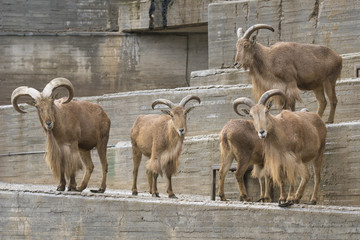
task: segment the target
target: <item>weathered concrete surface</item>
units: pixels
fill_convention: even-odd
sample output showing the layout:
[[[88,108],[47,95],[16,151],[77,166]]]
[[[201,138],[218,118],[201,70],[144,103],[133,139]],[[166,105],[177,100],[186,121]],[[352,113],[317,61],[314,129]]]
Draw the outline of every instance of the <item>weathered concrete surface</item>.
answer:
[[[0,104],[10,104],[10,97],[13,90],[17,87],[27,85],[41,90],[49,80],[59,76],[68,78],[74,85],[76,92],[76,96],[92,96],[118,92],[162,88],[172,88],[184,86],[188,86],[189,79],[191,71],[207,68],[207,34],[171,35],[150,35],[120,34],[90,35],[84,34],[84,36],[64,34],[60,36],[0,36]]]
[[[3,0],[0,4],[1,13],[0,24],[0,32],[52,32],[75,31],[118,31],[118,1],[114,0],[91,0],[93,1],[83,0],[72,1],[54,0],[50,1],[44,0],[27,1],[19,0]]]
[[[251,81],[248,75],[248,71],[242,69],[230,68],[225,69],[211,69],[196,71],[191,72],[190,79],[190,86],[196,86],[219,85],[227,85],[246,84],[250,84]],[[360,62],[360,51],[359,53],[343,54],[341,55],[343,59],[343,66],[341,76],[341,78],[355,78],[354,69],[354,65],[359,64]]]
[[[214,3],[209,5],[208,25],[209,33],[209,68],[215,68],[228,67],[232,66],[236,51],[236,43],[237,39],[236,32],[237,28],[241,27],[245,29],[257,23],[264,23],[274,26],[275,32],[264,30],[260,31],[257,41],[266,46],[271,45],[278,41],[291,41],[303,43],[313,43],[323,45],[329,47],[340,54],[358,52],[360,52],[360,36],[357,34],[360,30],[360,18],[359,13],[360,7],[356,0],[324,1],[311,0],[301,1],[285,1],[278,0],[274,1],[238,1],[219,3]]]
[[[189,31],[203,31],[207,32],[207,26],[208,4],[214,2],[220,2],[215,0],[203,0],[199,1],[183,0],[172,0],[168,1],[152,0],[143,0],[139,1],[135,0],[126,0],[119,3],[119,27],[120,31],[134,31],[159,30],[166,29],[166,31],[178,28],[180,28],[180,31],[189,26],[198,26]]]
[[[282,209],[273,204],[245,204],[237,202],[211,202],[204,199],[184,196],[177,200],[169,199],[156,199],[142,196],[132,197],[129,192],[116,191],[109,193],[97,195],[91,194],[58,194],[38,186],[10,186],[1,184],[0,199],[1,208],[0,229],[3,238],[9,239],[20,238],[37,238],[41,239],[66,238],[93,239],[97,238],[108,239],[268,239],[359,239],[360,235],[359,229],[360,209],[355,207],[313,206],[299,205],[286,209]]]
[[[151,110],[151,104],[155,99],[162,98],[169,99],[174,102],[178,102],[185,96],[190,94],[199,96],[202,101],[200,105],[188,115],[188,128],[189,136],[219,133],[222,128],[228,120],[237,117],[232,108],[232,102],[239,97],[251,97],[251,85],[213,85],[215,86],[194,87],[170,89],[163,89],[147,91],[137,91],[121,93],[85,98],[81,99],[97,103],[101,105],[112,121],[109,144],[113,145],[120,141],[129,141],[130,130],[135,120],[140,114],[161,113],[160,110]],[[21,114],[15,111],[12,106],[9,105],[0,107],[0,120],[2,124],[0,126],[0,153],[17,152],[36,151],[44,149],[45,135],[39,122],[35,108],[24,105],[28,114]],[[337,86],[338,104],[334,122],[350,121],[360,119],[360,113],[358,109],[360,97],[357,93],[360,91],[360,79],[349,79],[338,81]],[[297,104],[297,110],[306,107],[311,111],[316,111],[317,107],[317,103],[313,93],[309,91],[301,94],[304,103]],[[327,119],[329,108],[326,108],[323,119]],[[191,102],[187,105],[191,106]]]
[[[358,147],[360,143],[360,121],[327,125],[328,132],[323,165],[321,184],[319,195],[318,204],[352,206],[360,206],[360,177],[358,173],[360,166],[359,156],[360,152]],[[217,133],[212,135],[203,135],[186,138],[180,160],[179,173],[173,177],[173,189],[176,194],[186,194],[203,195],[210,199],[212,176],[211,165],[220,163],[220,151]],[[0,181],[9,183],[48,184],[53,184],[53,189],[56,189],[57,183],[53,178],[45,162],[42,154],[20,156],[6,156],[0,157]],[[132,173],[133,167],[131,146],[130,142],[119,142],[116,146],[108,150],[108,161],[109,167],[107,187],[114,189],[124,189],[131,190],[132,182]],[[234,173],[229,172],[225,181],[225,191],[227,198],[235,200],[240,198]],[[98,188],[101,181],[101,168],[98,158],[97,153],[93,151],[93,160],[95,167],[89,183],[89,189]],[[149,190],[146,176],[145,165],[147,158],[143,157],[138,176],[138,191],[143,193]],[[249,194],[253,201],[257,200],[259,196],[259,188],[257,180],[247,177],[247,186]],[[167,182],[166,177],[159,177],[158,182],[160,197],[166,197]],[[312,177],[308,184],[302,202],[309,201],[312,193],[313,183]],[[81,180],[83,172],[79,172],[77,178],[78,185]],[[278,199],[278,191],[276,187],[274,201]]]

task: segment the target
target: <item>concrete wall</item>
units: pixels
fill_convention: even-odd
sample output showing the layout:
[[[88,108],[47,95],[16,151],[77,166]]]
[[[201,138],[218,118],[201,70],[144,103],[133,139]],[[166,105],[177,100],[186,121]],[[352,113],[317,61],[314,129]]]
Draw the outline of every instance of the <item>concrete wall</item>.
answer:
[[[45,83],[55,77],[63,76],[69,79],[75,84],[76,96],[88,96],[127,91],[162,88],[175,88],[189,85],[190,72],[196,70],[207,69],[208,65],[207,31],[192,31],[191,27],[179,33],[153,34],[125,34],[119,32],[119,27],[124,21],[118,17],[128,18],[128,12],[119,11],[119,7],[125,5],[124,1],[113,0],[103,1],[48,1],[38,0],[34,1],[2,1],[0,7],[1,11],[0,26],[0,98],[0,104],[9,104],[11,93],[17,86],[28,85],[41,90]]]
[[[274,27],[275,32],[264,30],[260,30],[257,40],[260,43],[267,46],[279,41],[293,41],[303,43],[313,43],[326,46],[340,54],[349,53],[360,52],[360,36],[357,34],[360,30],[360,18],[358,13],[360,8],[356,1],[343,0],[339,1],[332,0],[326,1],[311,0],[301,1],[285,1],[277,0],[275,1],[236,1],[225,3],[214,3],[209,5],[208,27],[209,33],[209,68],[214,68],[229,67],[233,65],[236,49],[236,43],[237,39],[236,32],[239,27],[246,29],[251,26],[258,23],[265,23]]]
[[[360,121],[329,125],[325,151],[319,195],[318,204],[325,205],[354,206],[360,206],[359,196],[360,186],[360,177],[357,170],[360,166],[358,159],[360,152],[358,147],[360,143]],[[210,199],[211,193],[212,171],[210,167],[214,164],[220,164],[220,154],[218,138],[218,134],[204,135],[186,138],[180,160],[179,173],[173,177],[172,183],[175,194],[203,195]],[[52,184],[55,191],[58,182],[53,177],[43,158],[44,152],[39,154],[27,155],[4,156],[0,157],[0,181],[10,183],[25,184]],[[132,173],[133,167],[131,146],[130,142],[119,142],[115,147],[108,150],[108,160],[109,168],[107,185],[111,189],[122,189],[131,190],[132,182]],[[234,173],[229,172],[225,181],[225,192],[228,199],[239,200],[239,193]],[[101,168],[96,151],[92,153],[95,168],[89,183],[89,189],[99,188],[101,180]],[[145,166],[147,158],[143,157],[140,167],[138,179],[138,191],[148,195],[149,188],[146,175]],[[258,182],[248,176],[247,187],[252,201],[256,201],[260,195]],[[161,197],[167,197],[167,181],[165,176],[159,177],[158,184],[159,192]],[[308,202],[311,197],[313,186],[313,176],[306,189],[302,202]],[[81,182],[83,172],[79,172],[77,176],[77,183]],[[278,199],[278,189],[275,188],[274,202]]]
[[[52,192],[33,187],[26,191],[5,187],[0,192],[0,231],[3,239],[52,239],[56,238],[89,239],[234,239],[359,239],[360,235],[358,227],[360,212],[360,208],[308,206],[298,206],[287,209],[282,209],[273,204],[255,204],[223,203],[204,201],[204,199],[184,198],[178,200],[158,199],[139,197],[133,198],[127,194],[116,192],[109,194],[93,195],[89,194],[73,195],[64,194],[56,195]]]
[[[10,97],[13,90],[18,86],[27,85],[40,90],[52,79],[60,76],[65,77],[73,82],[75,89],[75,96],[82,96],[101,95],[105,93],[109,93],[147,89],[166,88],[171,88],[188,85],[190,72],[197,69],[207,68],[207,34],[192,34],[190,35],[116,35],[92,36],[71,36],[67,35],[59,36],[0,36],[0,63],[2,67],[0,71],[0,104],[10,104]]]

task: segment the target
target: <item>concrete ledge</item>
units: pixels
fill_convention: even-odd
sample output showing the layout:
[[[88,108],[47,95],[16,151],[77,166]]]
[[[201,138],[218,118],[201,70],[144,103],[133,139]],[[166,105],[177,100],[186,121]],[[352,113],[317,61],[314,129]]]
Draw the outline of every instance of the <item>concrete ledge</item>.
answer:
[[[219,85],[224,85],[247,84],[251,84],[251,81],[248,75],[249,71],[241,69],[231,68],[225,69],[211,69],[195,71],[191,72],[190,77],[190,86],[196,86]],[[343,66],[341,76],[342,79],[351,78],[355,78],[354,73],[354,65],[359,64],[360,62],[360,52],[349,54],[342,54],[343,62]]]
[[[318,204],[329,205],[360,206],[359,196],[360,192],[360,177],[358,173],[360,166],[359,156],[360,152],[360,121],[327,125],[328,131],[325,154],[324,156],[322,176]],[[217,134],[186,137],[180,160],[179,173],[173,177],[173,189],[176,194],[202,195],[210,199],[212,176],[211,165],[220,163],[220,154],[218,138]],[[0,181],[9,183],[46,184],[52,184],[54,191],[58,183],[54,180],[41,154],[22,156],[0,157]],[[108,161],[109,167],[107,184],[109,188],[131,190],[132,182],[132,173],[133,167],[131,146],[130,142],[119,142],[115,147],[108,149]],[[228,199],[239,199],[238,189],[234,173],[229,172],[225,181],[225,191]],[[98,188],[101,181],[101,167],[95,150],[92,155],[95,168],[89,183],[89,188]],[[148,158],[144,157],[139,168],[138,185],[138,191],[147,195],[149,189],[146,176],[145,165]],[[247,176],[247,187],[249,195],[253,201],[257,200],[259,193],[258,181]],[[161,197],[167,197],[166,190],[167,182],[165,177],[159,177],[158,186]],[[313,178],[311,178],[304,195],[302,202],[310,201],[313,185]],[[83,172],[79,172],[77,176],[77,182],[80,183]],[[276,188],[274,201],[278,198],[278,192]]]
[[[290,238],[299,239],[359,239],[358,224],[360,220],[360,209],[352,207],[331,207],[298,205],[283,210],[274,204],[245,204],[237,202],[213,202],[199,198],[184,196],[176,200],[160,198],[142,197],[132,197],[129,192],[113,192],[99,195],[87,194],[57,194],[48,190],[42,190],[36,186],[13,186],[0,184],[0,197],[1,207],[0,230],[3,238],[80,238],[125,239],[197,239],[252,239],[286,239]]]
[[[185,96],[189,94],[198,95],[201,99],[201,104],[193,111],[188,115],[188,128],[189,136],[213,134],[218,134],[228,120],[238,117],[234,112],[232,108],[232,102],[239,97],[251,97],[251,85],[211,85],[213,86],[192,87],[143,91],[137,91],[82,98],[80,98],[85,100],[99,103],[104,109],[109,116],[112,122],[109,144],[113,145],[120,141],[129,141],[130,130],[135,120],[140,114],[161,113],[160,110],[151,110],[151,104],[155,99],[162,98],[169,99],[174,102],[178,102]],[[28,114],[20,114],[13,109],[13,106],[0,106],[0,120],[3,124],[0,125],[0,154],[5,154],[9,152],[17,152],[38,151],[44,149],[45,135],[40,125],[36,111],[34,107],[24,106]],[[335,119],[336,122],[352,121],[360,119],[360,112],[357,110],[359,105],[360,79],[345,79],[337,82],[337,88],[338,104]],[[312,111],[317,111],[317,102],[312,92],[309,91],[301,94],[304,103],[297,104],[297,110],[305,107]],[[325,111],[323,119],[327,119],[329,108],[328,106]]]

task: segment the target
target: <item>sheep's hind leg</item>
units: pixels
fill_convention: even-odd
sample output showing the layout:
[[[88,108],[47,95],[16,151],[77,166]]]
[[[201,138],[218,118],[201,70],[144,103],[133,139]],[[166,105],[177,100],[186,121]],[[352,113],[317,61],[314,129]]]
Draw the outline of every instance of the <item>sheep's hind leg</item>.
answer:
[[[133,178],[132,191],[132,195],[136,196],[137,194],[138,196],[137,185],[137,179],[139,166],[141,162],[142,154],[138,149],[133,146],[132,145],[133,159]],[[151,185],[151,181],[149,181],[149,185]],[[148,173],[147,171],[147,175],[149,175]],[[151,179],[151,176],[150,177]],[[151,187],[150,188],[151,190]]]
[[[153,179],[152,188],[152,196],[155,197],[159,197],[159,193],[157,187],[157,182],[158,174],[156,173],[152,173],[152,181]]]
[[[75,173],[72,173],[70,177],[70,182],[68,187],[68,191],[77,191],[76,185],[77,185],[75,177]]]
[[[218,190],[218,194],[222,202],[223,201],[227,201],[224,191],[224,184],[225,178],[231,166],[234,156],[227,151],[223,150],[223,148],[221,148],[221,166],[219,171]]]
[[[104,138],[103,142],[96,147],[100,160],[100,161],[102,168],[102,180],[100,188],[97,190],[91,190],[91,192],[96,193],[104,193],[106,189],[106,185],[108,169],[107,152],[107,144],[108,138]],[[90,157],[90,160],[93,167],[93,164]],[[90,176],[89,177],[90,179]]]
[[[327,104],[327,103],[324,92],[324,87],[322,86],[318,88],[313,90],[314,93],[318,103],[318,108],[317,112],[320,117],[322,117]]]
[[[80,155],[85,167],[85,171],[84,174],[80,187],[77,188],[77,190],[81,192],[82,191],[87,187],[91,174],[94,168],[93,161],[92,163],[91,157],[90,150],[84,150],[80,149]]]

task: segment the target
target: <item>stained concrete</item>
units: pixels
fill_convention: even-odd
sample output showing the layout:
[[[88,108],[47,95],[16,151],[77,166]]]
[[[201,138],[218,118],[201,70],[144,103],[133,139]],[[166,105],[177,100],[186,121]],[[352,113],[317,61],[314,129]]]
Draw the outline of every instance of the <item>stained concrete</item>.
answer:
[[[218,3],[213,3],[209,5],[208,21],[209,31],[209,68],[216,68],[229,67],[233,65],[236,49],[236,43],[237,39],[236,32],[239,27],[246,29],[251,26],[258,23],[265,23],[274,27],[275,32],[264,30],[260,30],[256,41],[266,46],[271,45],[279,41],[289,41],[303,43],[313,43],[329,47],[339,54],[360,52],[360,36],[356,33],[360,31],[360,18],[358,14],[360,7],[356,0],[340,0],[320,1],[316,0],[296,1],[285,1],[278,0],[274,1],[237,1]]]
[[[0,230],[4,239],[24,238],[38,238],[45,239],[49,238],[124,239],[213,239],[287,239],[291,238],[300,239],[359,239],[360,235],[358,224],[360,217],[360,209],[355,207],[313,206],[299,205],[284,209],[279,208],[276,204],[247,204],[236,202],[212,202],[200,197],[183,195],[176,199],[155,198],[143,196],[132,197],[128,191],[115,191],[97,195],[88,193],[76,194],[59,194],[44,187],[24,185],[20,186],[0,184],[0,201],[1,207]]]
[[[360,206],[359,196],[360,186],[360,177],[357,170],[360,166],[358,159],[360,139],[360,121],[327,125],[328,132],[324,157],[318,204],[346,206]],[[210,199],[211,194],[212,172],[211,165],[220,163],[219,134],[186,137],[180,160],[179,173],[173,177],[172,183],[175,194],[191,194],[205,196]],[[44,153],[30,155],[0,156],[0,181],[11,183],[46,184],[52,183],[55,190],[58,184],[53,178],[43,158]],[[108,149],[108,160],[109,168],[107,182],[109,188],[131,190],[133,176],[132,172],[133,168],[131,145],[129,141],[123,141]],[[225,181],[225,192],[228,199],[239,200],[238,188],[234,174],[229,172]],[[92,151],[95,168],[89,183],[89,189],[99,188],[101,180],[101,168],[96,151]],[[147,180],[145,166],[147,158],[143,157],[140,167],[138,179],[138,191],[142,193],[148,193],[149,188]],[[260,197],[258,181],[247,176],[247,188],[252,201],[256,201]],[[159,177],[158,186],[161,197],[166,197],[167,182],[166,177]],[[308,202],[311,197],[313,186],[313,177],[307,186],[302,202]],[[82,171],[77,174],[77,182],[80,184],[83,173]],[[278,190],[276,187],[274,201],[278,199]]]

